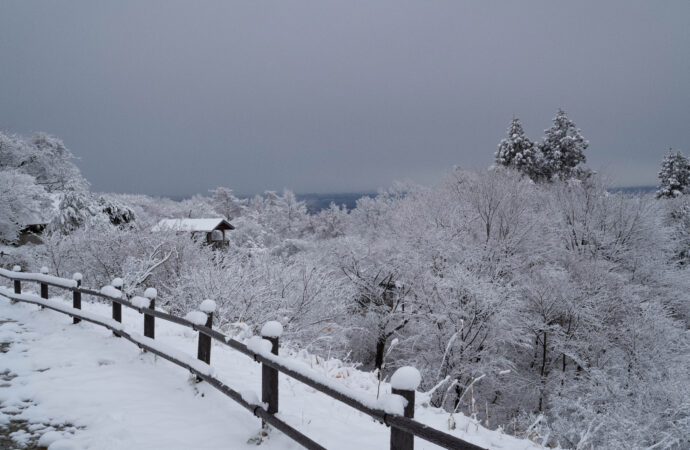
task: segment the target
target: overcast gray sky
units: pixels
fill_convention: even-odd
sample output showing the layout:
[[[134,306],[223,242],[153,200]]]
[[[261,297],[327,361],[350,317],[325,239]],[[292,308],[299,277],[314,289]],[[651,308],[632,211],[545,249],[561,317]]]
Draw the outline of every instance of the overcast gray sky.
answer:
[[[588,165],[609,174],[618,185],[655,184],[659,161],[670,146],[690,154],[690,1],[574,1],[475,1],[330,1],[49,1],[3,0],[0,4],[0,128],[18,134],[43,131],[59,136],[80,159],[79,166],[96,191],[139,192],[158,195],[184,195],[223,185],[243,194],[287,187],[299,192],[365,191],[387,186],[397,178],[432,184],[454,164],[474,169],[488,166],[513,114],[520,117],[530,138],[540,139],[559,106],[564,108],[590,142]]]

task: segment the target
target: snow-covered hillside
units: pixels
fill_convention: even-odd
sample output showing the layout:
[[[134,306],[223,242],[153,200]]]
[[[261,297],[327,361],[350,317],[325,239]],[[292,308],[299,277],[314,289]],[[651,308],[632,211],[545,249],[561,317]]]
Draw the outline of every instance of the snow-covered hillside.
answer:
[[[0,361],[0,372],[4,381],[0,386],[0,444],[12,448],[47,446],[51,449],[227,449],[255,447],[258,440],[265,449],[301,448],[276,429],[263,437],[259,420],[205,383],[195,383],[183,369],[139,350],[129,342],[114,337],[110,331],[87,323],[73,324],[68,316],[22,303],[12,305],[6,298],[0,297],[0,341],[4,353]],[[389,429],[366,416],[296,381],[280,375],[280,417],[329,449],[381,449],[389,446]],[[537,449],[537,444],[483,428],[469,418],[426,406],[424,394],[417,394],[416,419],[481,446],[494,449]],[[211,359],[217,377],[245,395],[260,394],[261,368],[253,360],[226,347],[214,344]],[[338,381],[354,391],[375,397],[378,384],[374,375],[356,370],[336,360],[324,360],[303,352],[281,349],[284,354],[307,363],[318,373]],[[156,339],[195,356],[198,333],[170,323],[157,320]],[[136,311],[125,310],[123,319],[126,329],[141,331],[144,319]],[[110,305],[85,303],[83,309],[110,317]],[[416,449],[438,448],[417,438]],[[381,391],[390,392],[390,385],[384,384]],[[247,339],[244,331],[237,338]]]

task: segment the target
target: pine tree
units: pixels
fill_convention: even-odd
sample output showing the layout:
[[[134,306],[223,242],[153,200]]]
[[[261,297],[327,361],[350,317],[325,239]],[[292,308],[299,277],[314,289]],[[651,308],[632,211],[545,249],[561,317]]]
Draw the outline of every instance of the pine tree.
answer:
[[[589,144],[583,137],[573,121],[570,120],[563,109],[559,109],[557,114],[553,120],[553,126],[545,131],[545,135],[540,147],[541,153],[543,157],[543,163],[542,168],[543,176],[549,179],[556,177],[563,179],[571,178],[575,173],[574,169],[580,164],[586,162],[584,151],[588,148]]]
[[[526,136],[523,129],[519,118],[514,117],[507,131],[508,137],[504,139],[499,143],[495,158],[496,163],[500,165],[513,168],[528,175],[533,179],[538,178],[538,157],[534,143]]]
[[[660,181],[656,194],[657,198],[666,197],[675,197],[690,192],[690,160],[679,152],[673,153],[672,149],[669,149],[669,153],[662,159],[661,169],[658,175]]]

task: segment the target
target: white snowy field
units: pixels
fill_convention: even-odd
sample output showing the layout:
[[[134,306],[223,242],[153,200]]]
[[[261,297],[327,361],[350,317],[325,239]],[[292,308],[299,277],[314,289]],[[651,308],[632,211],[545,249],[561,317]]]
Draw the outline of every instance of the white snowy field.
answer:
[[[205,383],[195,383],[184,369],[140,350],[130,342],[114,337],[109,330],[87,323],[72,325],[71,317],[23,303],[12,304],[0,295],[0,379],[0,448],[99,449],[232,449],[256,447],[261,428],[259,419]],[[390,430],[361,413],[281,374],[280,379],[280,418],[329,449],[388,449]],[[541,447],[531,442],[486,429],[467,417],[424,406],[424,395],[418,393],[417,420],[483,447],[494,449],[536,449]],[[260,394],[261,367],[251,359],[227,347],[214,343],[210,359],[215,375],[235,390]],[[378,384],[373,374],[356,370],[336,360],[324,360],[303,352],[288,352],[289,356],[310,364],[316,373],[337,380],[350,389],[375,397]],[[197,332],[157,319],[156,339],[196,356]],[[302,448],[278,431],[271,430],[260,446],[267,449]],[[144,318],[135,311],[123,307],[123,323],[126,329],[141,332]],[[110,317],[110,305],[91,303],[86,297],[82,309]],[[438,447],[416,438],[416,449],[433,449]],[[381,391],[390,392],[390,385],[384,384]],[[455,429],[449,430],[449,423],[455,421]]]

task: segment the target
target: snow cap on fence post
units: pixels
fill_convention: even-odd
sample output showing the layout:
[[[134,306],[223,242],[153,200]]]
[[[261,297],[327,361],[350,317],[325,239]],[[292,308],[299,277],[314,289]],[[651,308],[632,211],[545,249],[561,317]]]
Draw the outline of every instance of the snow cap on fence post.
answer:
[[[198,350],[197,355],[198,359],[210,365],[211,345],[212,341],[210,336],[199,332],[198,345]],[[212,328],[214,311],[216,310],[216,305],[215,301],[206,298],[199,306],[200,312],[196,312],[205,317],[205,321],[201,324],[208,328]],[[197,382],[202,381],[200,377],[197,377]]]
[[[75,272],[72,277],[73,280],[77,281],[79,285],[80,285],[83,278],[83,275],[79,272]]]
[[[277,321],[269,321],[264,324],[261,330],[261,336],[265,338],[280,338],[283,332],[283,327],[281,323]]]
[[[401,396],[405,399],[407,404],[404,409],[404,416],[408,418],[414,418],[415,393],[421,381],[421,374],[416,368],[409,366],[405,366],[396,370],[391,379],[392,394]],[[413,450],[414,446],[414,435],[410,433],[406,432],[392,426],[390,438],[390,448],[397,450]]]
[[[278,370],[268,366],[264,363],[262,366],[262,401],[268,404],[267,412],[274,414],[278,412],[279,402]],[[275,355],[279,355],[279,339],[282,334],[283,330],[282,324],[276,321],[269,321],[263,325],[261,332],[261,336],[265,339],[271,342],[271,353]]]
[[[17,265],[14,265],[12,269],[12,271],[17,272],[21,272],[22,270],[21,266]]]
[[[148,298],[150,300],[155,300],[155,299],[157,296],[157,290],[154,288],[147,288],[144,293],[144,297]]]
[[[415,367],[409,366],[405,366],[397,369],[391,378],[390,382],[392,389],[415,391],[421,382],[421,374]]]
[[[216,302],[210,299],[204,299],[199,306],[199,310],[205,313],[209,314],[214,313],[217,307]]]
[[[47,266],[42,266],[40,269],[40,273],[45,275],[49,273],[49,270]]]
[[[121,278],[117,277],[119,278],[114,278],[111,283],[112,286],[118,289],[121,289],[123,285],[123,281],[122,278]]]

